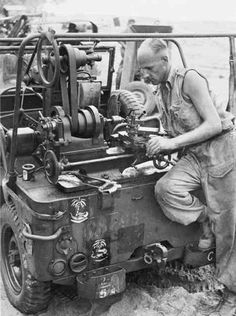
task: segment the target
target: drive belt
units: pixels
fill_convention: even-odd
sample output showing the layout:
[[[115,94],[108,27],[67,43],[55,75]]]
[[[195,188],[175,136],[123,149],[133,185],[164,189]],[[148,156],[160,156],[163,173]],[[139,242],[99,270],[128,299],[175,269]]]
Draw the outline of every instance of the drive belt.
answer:
[[[67,61],[68,67],[66,72],[65,69],[61,69],[61,74],[60,78],[62,97],[63,106],[66,116],[70,115],[71,119],[71,122],[72,134],[76,134],[78,127],[78,115],[77,92],[77,80],[76,75],[77,77],[76,66],[76,57],[74,49],[70,44],[64,44],[63,47],[64,54],[64,58],[68,57],[67,58]],[[67,81],[66,79],[68,75],[68,88],[67,85]]]
[[[70,107],[68,93],[66,79],[67,76],[66,73],[61,73],[60,78],[61,91],[62,99],[63,108],[66,116],[70,117]]]

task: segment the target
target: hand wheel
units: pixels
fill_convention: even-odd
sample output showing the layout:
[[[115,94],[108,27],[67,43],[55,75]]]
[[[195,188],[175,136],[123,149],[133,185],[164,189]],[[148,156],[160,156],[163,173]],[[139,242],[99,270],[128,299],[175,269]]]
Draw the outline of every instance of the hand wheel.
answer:
[[[169,165],[171,162],[171,156],[170,154],[164,155],[165,154],[161,154],[157,155],[154,155],[153,158],[153,163],[156,168],[160,170],[162,170],[169,166]]]
[[[60,64],[59,49],[56,40],[55,40],[52,32],[45,32],[47,33],[42,33],[37,46],[37,62],[40,78],[44,86],[49,88],[53,86],[58,80],[60,71]],[[53,70],[52,77],[51,79],[46,78],[45,75],[43,68],[44,65],[47,64],[49,65],[51,62]],[[52,51],[47,50],[47,56],[43,57],[42,58],[42,53],[43,43],[46,42],[52,45]]]

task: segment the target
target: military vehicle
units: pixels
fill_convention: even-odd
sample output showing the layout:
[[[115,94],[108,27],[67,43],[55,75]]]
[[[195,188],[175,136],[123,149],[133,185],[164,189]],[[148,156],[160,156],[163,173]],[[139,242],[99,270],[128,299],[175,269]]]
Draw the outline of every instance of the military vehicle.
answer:
[[[202,232],[198,223],[184,226],[166,219],[154,196],[154,185],[171,167],[175,153],[169,153],[149,159],[145,153],[145,144],[151,135],[166,135],[162,130],[158,115],[146,116],[142,105],[132,92],[123,89],[112,91],[112,79],[114,72],[115,41],[123,41],[136,43],[148,37],[161,37],[179,46],[176,39],[186,37],[204,37],[204,35],[164,34],[94,34],[76,33],[58,34],[48,32],[29,36],[24,39],[14,38],[8,49],[17,53],[18,58],[16,86],[1,92],[1,127],[0,131],[1,151],[1,273],[6,293],[11,304],[24,313],[36,313],[46,309],[51,299],[53,284],[76,285],[79,297],[99,300],[125,291],[127,273],[153,267],[164,269],[168,263],[177,261],[189,267],[198,267],[215,262],[215,248],[200,252],[194,248]],[[235,91],[236,77],[235,34],[220,34],[211,36],[229,38],[230,48],[229,60],[230,70],[229,109],[235,113]],[[27,66],[23,67],[26,53],[30,55]],[[195,192],[201,197],[201,192]],[[4,45],[0,50],[5,51]]]

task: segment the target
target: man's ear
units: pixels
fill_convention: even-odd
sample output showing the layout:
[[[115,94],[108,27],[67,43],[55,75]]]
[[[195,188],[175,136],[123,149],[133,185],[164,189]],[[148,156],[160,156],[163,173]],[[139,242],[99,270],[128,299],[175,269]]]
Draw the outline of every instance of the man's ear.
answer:
[[[169,60],[168,56],[167,55],[163,55],[162,57],[161,55],[161,60],[165,61],[166,62],[170,61]]]

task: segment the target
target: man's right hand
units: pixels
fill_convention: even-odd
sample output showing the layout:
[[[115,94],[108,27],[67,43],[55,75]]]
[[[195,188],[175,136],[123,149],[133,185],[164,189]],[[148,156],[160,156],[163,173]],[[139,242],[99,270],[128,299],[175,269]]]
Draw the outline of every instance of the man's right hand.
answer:
[[[146,155],[150,158],[154,157],[153,156],[163,152],[167,152],[174,151],[177,149],[175,143],[175,138],[167,138],[160,136],[153,136],[148,142],[146,146],[147,152],[146,150]]]

